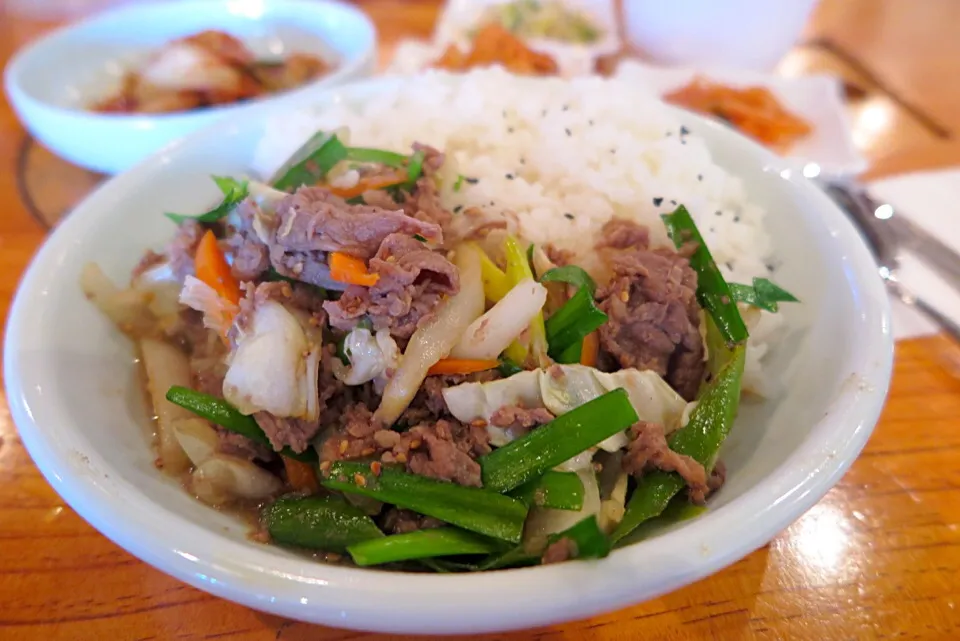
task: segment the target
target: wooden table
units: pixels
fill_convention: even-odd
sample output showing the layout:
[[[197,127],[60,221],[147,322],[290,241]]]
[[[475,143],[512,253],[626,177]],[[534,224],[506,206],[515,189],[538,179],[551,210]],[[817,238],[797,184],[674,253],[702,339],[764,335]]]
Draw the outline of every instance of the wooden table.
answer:
[[[714,576],[656,600],[587,621],[482,639],[593,640],[692,639],[960,639],[960,350],[937,337],[899,343],[892,392],[884,415],[865,451],[835,489],[769,545]],[[0,410],[0,638],[11,641],[106,639],[334,640],[387,638],[290,622],[217,599],[170,578],[134,558],[96,532],[66,506],[35,469],[18,438],[4,399]],[[960,6],[955,0],[824,0],[800,46],[783,62],[785,74],[829,69],[848,78],[858,142],[871,159],[873,175],[960,163],[960,41],[956,37]],[[20,274],[48,230],[27,211],[18,179],[39,205],[41,217],[72,203],[100,180],[34,150],[22,155],[25,136],[6,103],[0,103],[0,300],[5,315]],[[438,9],[436,0],[367,0],[362,3],[380,27],[385,54],[401,36],[428,36]],[[0,61],[6,61],[15,48],[54,25],[13,11],[13,0],[0,0]],[[871,118],[860,118],[864,109],[873,110]]]

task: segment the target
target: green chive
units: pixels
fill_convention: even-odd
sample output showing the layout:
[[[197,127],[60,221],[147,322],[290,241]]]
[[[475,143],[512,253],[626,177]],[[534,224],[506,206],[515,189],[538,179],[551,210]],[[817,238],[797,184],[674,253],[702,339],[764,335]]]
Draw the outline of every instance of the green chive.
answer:
[[[408,533],[367,540],[350,545],[347,549],[353,560],[359,566],[364,567],[402,561],[448,556],[482,554],[489,554],[501,548],[494,541],[470,532],[454,528],[424,529]]]
[[[264,508],[261,514],[262,520],[273,540],[284,545],[342,553],[350,546],[366,541],[383,539],[384,535],[371,519],[358,508],[348,503],[340,497],[329,496],[323,497],[312,496],[308,497],[282,497]]]
[[[616,389],[586,403],[479,459],[485,488],[505,492],[538,478],[551,469],[637,422],[637,415],[624,389]]]
[[[509,495],[521,501],[529,507],[569,510],[580,510],[583,504],[584,492],[583,484],[577,473],[569,472],[547,471],[544,475],[511,491]]]
[[[214,223],[225,217],[248,196],[248,184],[247,180],[239,181],[229,177],[211,176],[224,196],[223,200],[216,206],[204,213],[194,216],[172,213],[164,213],[168,218],[179,225],[190,218],[204,224]]]

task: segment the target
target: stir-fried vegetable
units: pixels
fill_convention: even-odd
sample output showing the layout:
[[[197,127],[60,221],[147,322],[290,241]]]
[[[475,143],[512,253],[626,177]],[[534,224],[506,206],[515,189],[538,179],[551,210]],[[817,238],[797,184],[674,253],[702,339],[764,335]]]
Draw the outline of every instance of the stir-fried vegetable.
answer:
[[[269,446],[269,440],[254,418],[241,413],[227,401],[186,387],[174,385],[170,387],[164,396],[168,401],[228,430],[242,435],[256,442]],[[316,460],[316,452],[311,449],[299,454],[292,452],[288,447],[279,453],[284,456],[307,462]]]
[[[541,475],[551,468],[565,461],[635,423],[639,419],[624,390],[613,390],[555,419],[549,423],[498,449],[480,459],[484,486],[499,491],[509,491]]]
[[[361,177],[355,184],[343,187],[335,185],[325,185],[325,187],[334,194],[342,198],[349,200],[360,197],[367,191],[377,190],[400,185],[405,183],[407,174],[401,170],[387,174],[379,174],[369,178]]]
[[[681,205],[671,214],[665,214],[661,217],[674,244],[679,248],[688,243],[694,243],[696,248],[690,259],[690,265],[697,272],[698,278],[697,296],[701,306],[709,312],[729,345],[741,343],[747,339],[748,333],[729,287],[722,275],[687,209]]]
[[[328,259],[331,278],[336,281],[348,284],[370,287],[376,284],[380,275],[370,272],[363,261],[348,254],[340,252],[331,252]]]
[[[289,160],[277,171],[271,183],[277,190],[290,191],[304,185],[310,185],[319,183],[333,167],[346,158],[348,154],[347,149],[335,133],[320,131],[315,134],[291,156]]]
[[[166,470],[172,474],[177,474],[186,470],[190,462],[175,434],[175,424],[179,419],[190,418],[190,414],[164,396],[164,392],[170,386],[189,382],[191,377],[189,363],[185,354],[174,346],[159,340],[145,338],[140,341],[139,346],[147,381],[147,387],[157,419],[157,444],[161,462]]]
[[[584,339],[607,321],[607,316],[595,305],[594,296],[596,286],[593,280],[582,268],[572,265],[550,269],[541,278],[541,282],[563,282],[578,288],[575,294],[555,313],[546,321],[546,331],[551,357],[562,363],[579,363],[582,358],[582,346]]]
[[[582,341],[580,357],[579,360],[580,364],[591,367],[596,367],[599,350],[599,334],[595,331],[586,335]]]
[[[310,464],[292,459],[284,456],[283,461],[288,483],[296,491],[311,493],[316,493],[320,488],[315,467]]]
[[[201,223],[214,223],[225,217],[241,202],[248,196],[248,181],[239,181],[229,177],[212,176],[213,180],[224,195],[223,200],[213,208],[204,213],[194,216],[171,213],[164,214],[174,222],[179,224],[189,219],[193,219]]]
[[[410,157],[407,170],[407,180],[406,185],[408,189],[412,188],[422,173],[423,169],[423,163],[425,158],[425,154],[422,150],[417,150]]]
[[[742,344],[734,348],[729,358],[702,394],[688,424],[674,435],[669,441],[670,448],[680,454],[690,456],[708,470],[712,469],[719,449],[732,427],[739,405],[742,375],[744,366],[746,346]],[[684,487],[685,483],[678,474],[658,471],[642,476],[630,499],[623,519],[612,535],[614,541],[621,539],[644,521],[661,513],[666,507],[671,498]]]
[[[590,516],[568,529],[554,535],[550,539],[550,544],[563,539],[569,539],[573,545],[573,552],[570,558],[581,559],[591,559],[604,558],[610,553],[611,543],[600,527],[596,516]]]
[[[528,507],[547,508],[565,510],[579,510],[583,507],[584,499],[584,485],[576,473],[565,472],[547,471],[544,475],[517,488],[508,494],[513,497],[524,502]]]
[[[311,549],[343,553],[350,546],[369,540],[382,539],[384,535],[372,520],[360,510],[338,496],[296,498],[292,497],[283,497],[264,508],[261,515],[262,520],[272,539],[282,544]]]
[[[537,313],[529,325],[529,336],[527,341],[513,341],[506,350],[506,355],[512,360],[520,364],[524,364],[530,354],[535,365],[540,367],[548,365],[547,354],[547,337],[542,313]],[[512,288],[528,279],[533,280],[534,276],[530,264],[517,239],[511,236],[506,236],[503,247],[506,263],[506,276]]]
[[[472,488],[408,473],[384,466],[378,475],[373,473],[370,464],[337,462],[330,467],[322,485],[330,489],[359,494],[436,518],[464,529],[505,541],[520,542],[527,509],[522,502],[486,489]]]
[[[178,300],[179,303],[202,313],[204,327],[216,331],[226,343],[228,332],[239,310],[238,306],[222,296],[213,288],[204,282],[188,274],[185,278]]]
[[[381,164],[397,168],[403,167],[409,161],[408,156],[394,152],[377,149],[352,147],[347,149],[346,159],[355,162]]]
[[[355,386],[371,381],[375,381],[375,388],[381,390],[385,386],[388,372],[396,369],[400,359],[399,348],[387,329],[373,333],[369,327],[359,326],[350,331],[338,345],[338,359],[333,362],[334,375],[347,385]]]
[[[239,284],[230,271],[230,267],[218,245],[217,239],[211,230],[207,230],[202,237],[195,254],[195,267],[197,278],[212,288],[223,298],[233,304],[238,304],[241,296]]]
[[[463,375],[475,373],[497,368],[500,364],[498,360],[471,359],[463,358],[446,358],[439,361],[429,368],[428,375]]]
[[[428,529],[394,535],[353,544],[347,550],[356,564],[364,567],[400,561],[459,555],[490,554],[498,549],[499,545],[491,540],[473,533],[454,528],[446,528]]]
[[[799,302],[797,298],[769,280],[764,278],[754,278],[752,286],[736,283],[730,283],[729,287],[734,300],[740,302],[775,313],[779,310],[778,302]]]
[[[547,296],[547,289],[532,279],[525,279],[512,287],[508,293],[489,310],[471,324],[450,354],[456,358],[494,360],[528,327],[542,317],[541,311]]]
[[[392,425],[409,404],[420,387],[430,368],[449,353],[469,324],[483,312],[484,298],[480,270],[479,250],[474,246],[465,243],[457,249],[453,260],[460,273],[460,291],[440,304],[433,318],[417,328],[407,345],[400,366],[385,388],[381,402],[373,417],[382,425]]]
[[[512,287],[509,279],[505,273],[493,262],[487,254],[478,248],[480,256],[481,273],[483,282],[484,292],[487,300],[496,303],[505,297]]]

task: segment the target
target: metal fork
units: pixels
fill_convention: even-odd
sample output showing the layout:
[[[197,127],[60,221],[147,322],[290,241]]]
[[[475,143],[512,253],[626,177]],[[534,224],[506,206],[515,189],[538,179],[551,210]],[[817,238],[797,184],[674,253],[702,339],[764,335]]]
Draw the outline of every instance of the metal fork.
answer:
[[[909,248],[930,261],[931,265],[956,284],[960,283],[960,257],[933,237],[900,216],[894,224],[892,208],[887,217],[877,218],[877,212],[881,204],[871,198],[863,188],[850,183],[832,182],[821,182],[822,186],[827,193],[849,216],[861,232],[878,263],[880,276],[885,282],[888,290],[905,304],[918,310],[939,326],[956,341],[960,344],[960,325],[923,299],[917,296],[898,279],[899,254],[902,249]]]

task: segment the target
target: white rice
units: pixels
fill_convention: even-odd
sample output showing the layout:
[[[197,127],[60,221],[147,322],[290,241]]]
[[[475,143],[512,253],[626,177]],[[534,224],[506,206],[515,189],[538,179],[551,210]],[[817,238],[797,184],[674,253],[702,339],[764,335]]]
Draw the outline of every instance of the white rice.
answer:
[[[625,81],[592,76],[570,79],[536,79],[513,76],[498,68],[474,71],[462,77],[434,71],[399,82],[395,91],[381,93],[361,104],[336,103],[316,110],[287,113],[270,122],[255,155],[253,170],[263,177],[271,174],[317,129],[349,128],[349,144],[408,152],[413,141],[430,144],[454,159],[457,172],[478,181],[455,192],[445,183],[443,199],[449,209],[478,207],[491,219],[515,211],[521,237],[536,243],[550,242],[578,252],[586,262],[600,227],[613,216],[628,217],[651,228],[654,243],[670,243],[659,217],[683,203],[692,215],[726,278],[748,284],[755,276],[766,276],[771,244],[763,225],[764,211],[748,201],[740,180],[714,164],[703,141],[682,129],[680,121],[656,97]],[[745,383],[756,392],[764,392],[759,362],[780,324],[778,316],[764,312],[752,326]]]

